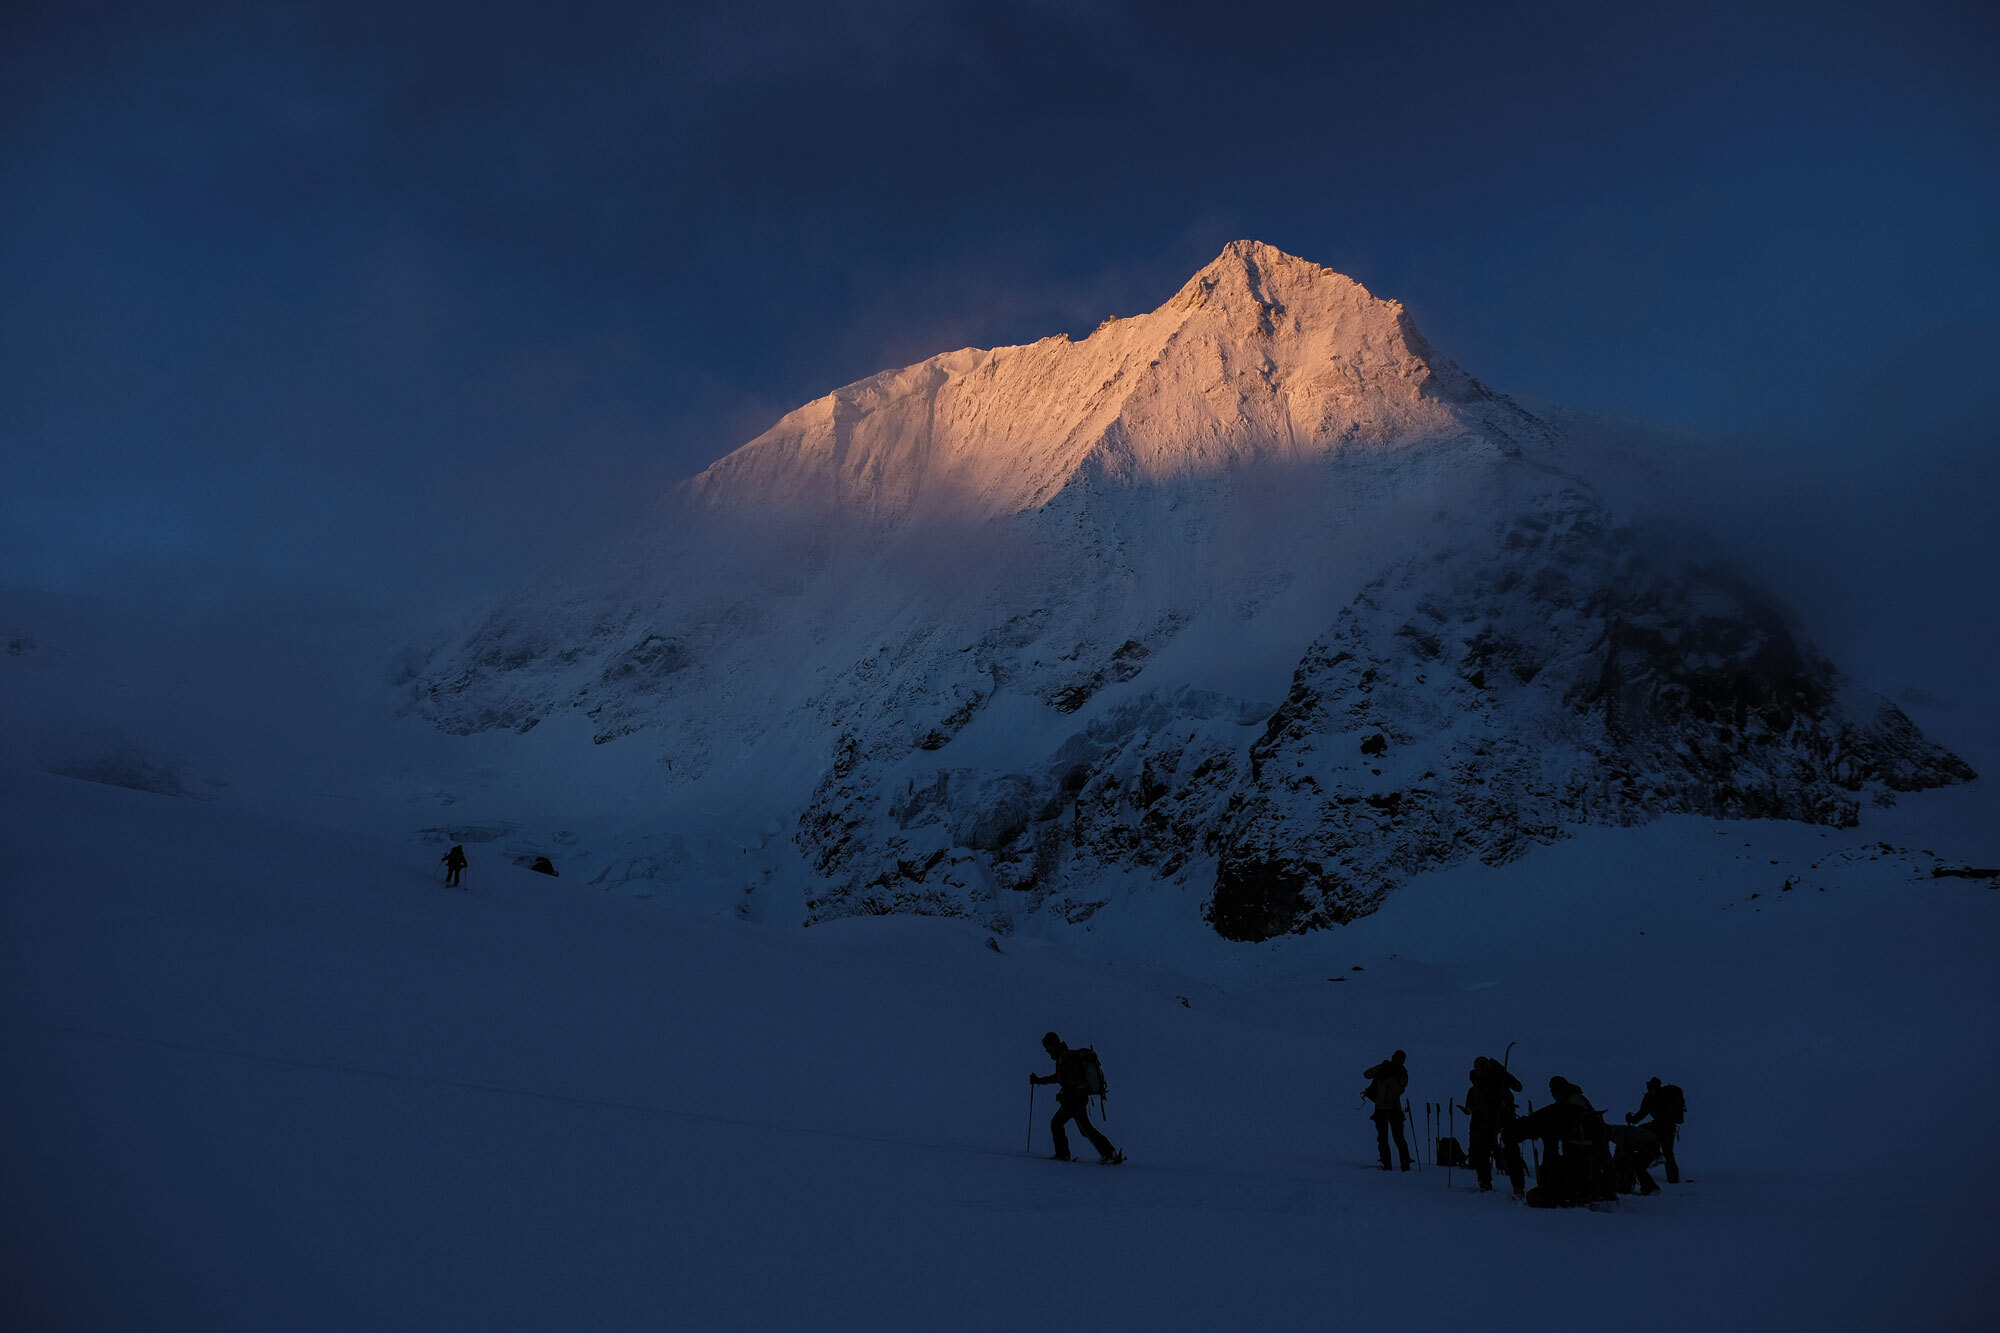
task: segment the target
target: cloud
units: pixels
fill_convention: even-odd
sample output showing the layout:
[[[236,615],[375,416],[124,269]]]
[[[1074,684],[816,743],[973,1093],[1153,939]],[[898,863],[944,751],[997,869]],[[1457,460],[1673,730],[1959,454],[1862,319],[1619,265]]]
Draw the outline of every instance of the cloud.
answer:
[[[1772,12],[1732,10],[1731,24],[1528,23],[1479,5],[1441,12],[1416,57],[1403,14],[1302,11],[1227,25],[1194,6],[861,4],[680,7],[630,3],[390,5],[363,3],[17,6],[0,53],[0,189],[23,205],[0,214],[0,462],[12,516],[0,549],[16,577],[75,582],[171,578],[212,590],[307,578],[390,599],[475,595],[642,513],[649,497],[835,385],[959,346],[1026,341],[1156,306],[1228,239],[1250,234],[1339,267],[1413,306],[1438,345],[1496,384],[1724,430],[1750,423],[1764,451],[1785,421],[1825,437],[1843,416],[1905,412],[1938,428],[1905,432],[1908,450],[1945,450],[1946,427],[1974,432],[1981,367],[1932,337],[1949,327],[1978,349],[1995,326],[1993,88],[1969,53],[1978,34],[1924,12],[1883,27],[1832,15],[1805,34]],[[1895,365],[1868,409],[1845,395],[1876,365]]]

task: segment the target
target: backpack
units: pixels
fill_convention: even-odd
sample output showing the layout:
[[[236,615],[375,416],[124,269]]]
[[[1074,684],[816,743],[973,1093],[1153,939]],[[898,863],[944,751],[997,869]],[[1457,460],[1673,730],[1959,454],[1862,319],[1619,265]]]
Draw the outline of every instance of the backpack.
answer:
[[[1666,1112],[1661,1118],[1677,1126],[1685,1120],[1686,1108],[1683,1092],[1678,1085],[1662,1085],[1658,1092]]]
[[[1104,1097],[1107,1093],[1108,1087],[1099,1058],[1092,1047],[1071,1048],[1069,1053],[1076,1057],[1081,1078],[1081,1092],[1086,1096]]]
[[[1403,1095],[1408,1085],[1408,1074],[1402,1067],[1386,1061],[1363,1072],[1371,1081],[1361,1094],[1383,1112],[1400,1116]]]
[[[1642,1170],[1651,1166],[1662,1158],[1659,1135],[1645,1126],[1626,1128],[1619,1134],[1615,1142],[1620,1151],[1628,1157],[1632,1165]]]
[[[1566,1153],[1572,1150],[1589,1150],[1594,1152],[1599,1145],[1607,1140],[1607,1127],[1603,1120],[1603,1112],[1575,1106],[1575,1102],[1556,1103],[1574,1109],[1560,1135]]]
[[[1469,1160],[1456,1137],[1441,1137],[1436,1140],[1434,1159],[1436,1165],[1446,1167],[1465,1167],[1469,1165]]]

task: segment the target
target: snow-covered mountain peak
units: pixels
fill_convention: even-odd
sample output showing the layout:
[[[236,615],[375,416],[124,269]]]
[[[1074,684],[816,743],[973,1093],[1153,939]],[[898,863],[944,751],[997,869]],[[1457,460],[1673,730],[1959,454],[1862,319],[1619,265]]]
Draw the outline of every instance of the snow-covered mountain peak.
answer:
[[[1022,346],[954,351],[848,385],[805,405],[688,484],[690,497],[722,511],[831,511],[891,524],[917,517],[997,517],[1043,506],[1079,480],[1129,486],[1219,476],[1249,463],[1317,458],[1355,447],[1399,447],[1471,434],[1505,450],[1534,420],[1434,352],[1399,303],[1375,297],[1353,279],[1256,241],[1236,241],[1156,310],[1107,321],[1081,342],[1060,335]]]
[[[604,883],[687,880],[788,832],[799,896],[787,908],[752,885],[734,910],[805,920],[894,911],[973,915],[1004,931],[1033,920],[1081,924],[1129,894],[1246,940],[1352,922],[1413,876],[1474,857],[1499,865],[1585,824],[1635,825],[1676,812],[1853,824],[1863,805],[1973,776],[1887,702],[1853,686],[1752,586],[1638,539],[1606,499],[1565,465],[1578,443],[1563,427],[1487,390],[1427,344],[1406,311],[1347,277],[1256,242],[1234,242],[1156,310],[1104,323],[1088,337],[948,353],[854,383],[805,405],[680,489],[646,540],[574,580],[528,588],[437,658],[416,685],[416,706],[449,731],[548,729],[603,744],[648,732],[659,748],[652,766],[635,738],[614,762],[653,811],[600,867]]]
[[[1208,309],[1246,318],[1253,325],[1270,312],[1296,310],[1308,317],[1341,309],[1355,311],[1376,308],[1399,315],[1400,304],[1377,298],[1355,279],[1262,242],[1247,239],[1230,242],[1216,258],[1192,276],[1162,310],[1190,311]]]

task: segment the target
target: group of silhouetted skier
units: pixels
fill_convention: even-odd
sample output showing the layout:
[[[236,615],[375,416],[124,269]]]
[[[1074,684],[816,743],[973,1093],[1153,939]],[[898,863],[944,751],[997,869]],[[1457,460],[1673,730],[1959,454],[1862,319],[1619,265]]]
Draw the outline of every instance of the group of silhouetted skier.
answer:
[[[1505,1170],[1515,1195],[1533,1207],[1565,1207],[1614,1201],[1619,1193],[1656,1194],[1661,1188],[1648,1169],[1663,1158],[1667,1182],[1680,1183],[1674,1145],[1687,1110],[1681,1089],[1651,1077],[1637,1111],[1627,1114],[1623,1125],[1609,1125],[1577,1085],[1559,1075],[1549,1079],[1550,1103],[1519,1114],[1515,1097],[1524,1087],[1503,1061],[1480,1055],[1474,1060],[1464,1101],[1434,1108],[1427,1104],[1427,1138],[1434,1144],[1433,1161],[1446,1166],[1470,1166],[1482,1191],[1492,1191],[1495,1161]],[[1073,1161],[1066,1128],[1073,1123],[1108,1166],[1123,1163],[1126,1156],[1089,1120],[1088,1101],[1108,1092],[1102,1067],[1092,1047],[1071,1048],[1053,1031],[1041,1043],[1056,1065],[1053,1074],[1030,1074],[1030,1146],[1032,1142],[1034,1087],[1058,1084],[1058,1110],[1049,1125],[1056,1161]],[[1400,1050],[1362,1072],[1369,1082],[1362,1095],[1370,1107],[1381,1169],[1393,1171],[1392,1138],[1404,1172],[1416,1166],[1404,1128],[1416,1129],[1414,1108],[1406,1097],[1409,1081],[1405,1051]],[[1536,1185],[1529,1189],[1522,1143],[1534,1144]],[[1461,1145],[1455,1134],[1457,1112],[1467,1115],[1467,1145]],[[1455,1133],[1443,1135],[1447,1111]]]
[[[1559,1075],[1549,1078],[1550,1101],[1537,1111],[1530,1101],[1526,1114],[1518,1114],[1515,1096],[1523,1087],[1503,1062],[1479,1055],[1474,1061],[1463,1103],[1445,1103],[1454,1118],[1458,1110],[1468,1115],[1467,1146],[1437,1133],[1444,1128],[1435,1114],[1428,1116],[1435,1161],[1448,1167],[1470,1165],[1483,1192],[1492,1190],[1493,1162],[1500,1161],[1516,1195],[1535,1207],[1565,1207],[1614,1201],[1619,1193],[1655,1194],[1661,1190],[1648,1168],[1663,1159],[1667,1182],[1679,1184],[1680,1174],[1673,1147],[1687,1110],[1681,1088],[1651,1077],[1637,1111],[1625,1115],[1625,1125],[1610,1125],[1577,1085]],[[1397,1050],[1391,1057],[1361,1072],[1370,1081],[1361,1095],[1370,1106],[1381,1169],[1391,1170],[1390,1142],[1392,1135],[1404,1172],[1414,1166],[1404,1126],[1416,1127],[1414,1108],[1405,1096],[1409,1081],[1405,1051]],[[1535,1144],[1536,1187],[1526,1187],[1527,1165],[1520,1145]]]

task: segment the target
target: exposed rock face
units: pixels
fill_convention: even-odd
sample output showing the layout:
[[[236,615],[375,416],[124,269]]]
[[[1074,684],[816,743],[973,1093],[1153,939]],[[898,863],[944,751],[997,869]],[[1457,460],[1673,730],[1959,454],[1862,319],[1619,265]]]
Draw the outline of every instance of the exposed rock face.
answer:
[[[1399,566],[1371,582],[1304,653],[1284,702],[1266,717],[1237,701],[1186,689],[1144,692],[1060,741],[1033,770],[998,775],[939,767],[932,782],[885,800],[852,744],[816,790],[799,835],[830,887],[814,910],[1008,912],[1015,895],[1079,921],[1102,905],[1111,876],[1132,869],[1206,893],[1208,920],[1225,937],[1250,940],[1354,920],[1410,875],[1472,857],[1501,864],[1579,824],[1635,825],[1671,813],[1853,824],[1861,800],[1973,778],[1968,765],[1926,739],[1889,703],[1855,688],[1788,628],[1778,610],[1727,574],[1648,555],[1585,493],[1565,488],[1463,544]]]
[[[1776,607],[1726,573],[1649,557],[1588,498],[1571,491],[1497,526],[1491,542],[1387,573],[1346,609],[1300,663],[1289,695],[1250,752],[1244,802],[1227,822],[1210,919],[1224,935],[1252,939],[1362,916],[1409,874],[1473,856],[1499,864],[1579,823],[1633,825],[1670,813],[1852,825],[1863,795],[1915,790],[1974,777],[1964,762],[1925,739],[1898,709],[1855,688],[1788,628]]]
[[[1500,863],[1581,823],[1631,824],[1674,812],[1851,823],[1862,801],[1972,776],[1885,702],[1848,684],[1750,587],[1642,548],[1585,482],[1558,469],[1564,433],[1482,386],[1427,345],[1402,309],[1339,275],[1255,243],[1236,242],[1157,311],[1105,324],[1086,340],[950,353],[811,402],[677,491],[649,544],[513,598],[418,680],[413,703],[445,730],[464,733],[581,717],[595,742],[661,746],[661,791],[727,779],[754,787],[814,871],[810,919],[876,911],[971,914],[1001,929],[1034,912],[1083,922],[1125,887],[1178,892],[1225,937],[1249,940],[1353,920],[1414,873],[1473,857]]]

